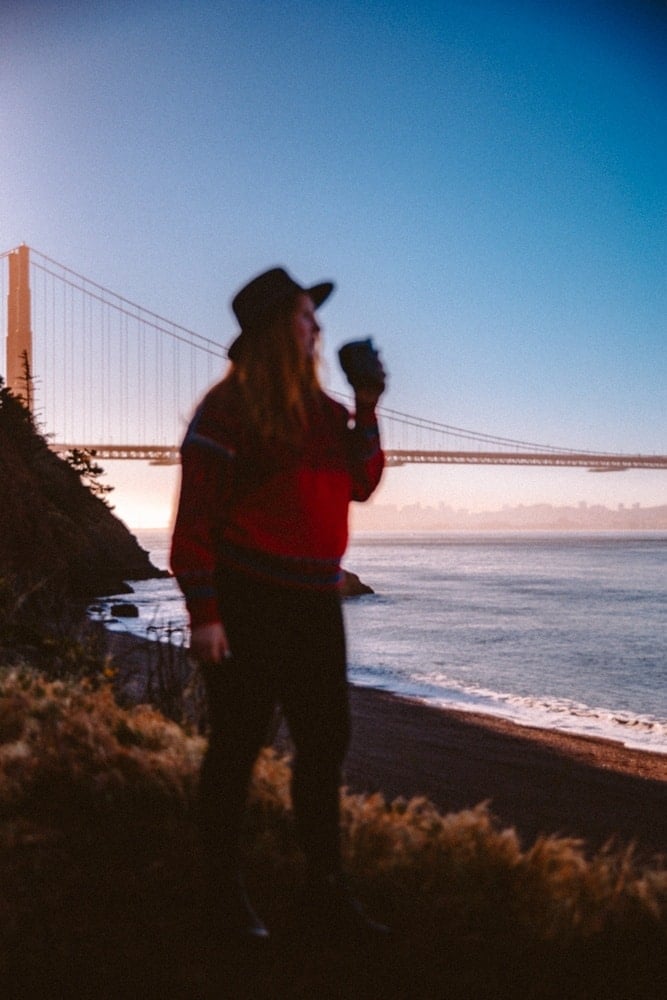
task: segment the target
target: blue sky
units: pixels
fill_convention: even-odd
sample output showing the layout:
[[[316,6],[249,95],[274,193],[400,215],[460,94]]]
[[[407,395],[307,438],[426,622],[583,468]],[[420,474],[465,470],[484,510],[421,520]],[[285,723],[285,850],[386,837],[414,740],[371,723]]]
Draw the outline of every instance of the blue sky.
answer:
[[[667,349],[667,11],[664,4],[464,0],[449,3],[359,2],[93,2],[6,4],[0,13],[0,249],[30,245],[145,307],[225,344],[236,331],[228,303],[233,291],[259,269],[283,262],[304,283],[332,277],[338,290],[322,312],[329,386],[341,389],[334,349],[347,338],[373,334],[392,377],[385,404],[395,409],[483,432],[578,448],[666,453]],[[521,502],[667,503],[665,472],[598,476],[572,471],[451,468],[389,471],[378,501],[438,503],[480,509]],[[125,517],[150,476],[161,512],[171,503],[173,472],[116,468],[116,504]]]

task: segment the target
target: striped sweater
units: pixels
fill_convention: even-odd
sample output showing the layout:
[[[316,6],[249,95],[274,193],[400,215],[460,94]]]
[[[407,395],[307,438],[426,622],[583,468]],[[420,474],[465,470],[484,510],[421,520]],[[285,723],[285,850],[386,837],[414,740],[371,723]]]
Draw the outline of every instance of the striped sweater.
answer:
[[[374,411],[358,411],[352,425],[348,410],[321,392],[309,415],[309,430],[300,450],[269,452],[251,440],[233,381],[225,380],[213,388],[199,406],[187,431],[181,450],[182,472],[181,491],[172,542],[171,565],[186,601],[192,627],[219,621],[216,589],[227,567],[282,586],[319,590],[335,590],[340,576],[340,562],[348,541],[348,502],[366,500],[378,485],[384,463]]]

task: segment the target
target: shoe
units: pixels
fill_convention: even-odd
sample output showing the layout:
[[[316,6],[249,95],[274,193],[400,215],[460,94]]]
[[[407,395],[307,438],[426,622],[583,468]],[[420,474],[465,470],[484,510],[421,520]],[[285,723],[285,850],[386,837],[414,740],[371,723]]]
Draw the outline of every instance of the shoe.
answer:
[[[362,905],[351,893],[344,877],[339,872],[323,877],[311,879],[306,888],[306,905],[307,915],[315,928],[326,932],[331,938],[376,941],[386,940],[391,933],[389,927],[371,918],[365,913]]]
[[[254,910],[246,892],[242,877],[239,873],[221,875],[217,873],[209,887],[210,907],[216,933],[226,940],[251,943],[265,943],[269,937],[269,931]]]

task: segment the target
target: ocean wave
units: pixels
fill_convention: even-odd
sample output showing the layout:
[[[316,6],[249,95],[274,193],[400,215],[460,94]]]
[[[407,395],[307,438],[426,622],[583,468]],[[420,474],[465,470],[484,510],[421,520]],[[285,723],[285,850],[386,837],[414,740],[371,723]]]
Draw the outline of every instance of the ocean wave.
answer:
[[[427,679],[417,674],[404,676],[398,680],[384,669],[352,668],[352,679],[366,686],[381,687],[396,694],[415,698],[440,707],[480,712],[498,716],[525,726],[563,731],[613,740],[634,748],[659,753],[667,753],[667,721],[646,715],[636,715],[630,712],[589,706],[572,700],[518,695],[463,683],[444,674],[434,675]]]

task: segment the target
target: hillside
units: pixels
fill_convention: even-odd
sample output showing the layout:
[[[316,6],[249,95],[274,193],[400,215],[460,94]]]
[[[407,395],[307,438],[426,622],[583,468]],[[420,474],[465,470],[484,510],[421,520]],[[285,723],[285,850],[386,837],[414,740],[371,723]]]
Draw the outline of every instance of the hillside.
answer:
[[[95,494],[71,465],[54,454],[36,428],[30,414],[0,382],[0,597],[5,607],[13,600],[16,606],[83,601],[93,596],[126,591],[125,580],[157,577],[163,573],[151,564],[148,554],[100,496]]]

